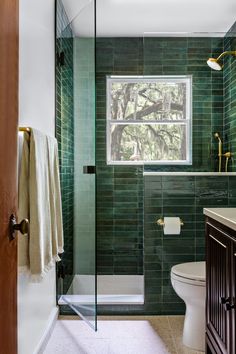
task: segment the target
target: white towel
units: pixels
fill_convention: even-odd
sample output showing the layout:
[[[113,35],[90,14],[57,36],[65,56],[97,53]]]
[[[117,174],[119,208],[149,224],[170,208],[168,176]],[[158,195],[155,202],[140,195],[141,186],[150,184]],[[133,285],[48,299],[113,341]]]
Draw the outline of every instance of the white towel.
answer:
[[[19,189],[18,196],[18,220],[22,221],[21,220],[25,218],[29,219],[29,134],[24,132],[20,142],[21,146],[18,148],[21,152],[19,156],[19,184],[18,191]],[[23,235],[18,232],[18,266],[20,272],[24,272],[29,270],[29,235]]]
[[[32,128],[31,132],[30,147],[30,161],[29,168],[30,172],[29,181],[29,194],[30,216],[30,232],[29,247],[30,269],[31,274],[35,280],[39,280],[53,265],[51,228],[50,201],[49,179],[48,162],[48,155],[47,136]]]
[[[22,265],[27,264],[33,281],[39,281],[56,262],[60,260],[58,253],[63,253],[63,233],[60,188],[58,162],[58,155],[56,139],[48,137],[35,129],[31,129],[28,170],[29,170],[28,186],[29,214],[30,227],[29,240],[28,261],[26,255],[28,253],[21,250]],[[20,177],[20,186],[26,189],[27,183],[23,182],[21,179],[26,178],[27,173],[22,171]],[[24,160],[28,154],[22,154],[22,166],[28,166]],[[20,189],[19,194],[20,198],[23,194]],[[19,206],[23,203],[20,201]]]
[[[47,140],[49,157],[48,156],[49,162],[49,167],[50,197],[51,217],[52,239],[52,249],[53,257],[56,258],[58,257],[58,253],[64,253],[64,244],[62,222],[62,215],[61,196],[59,172],[58,150],[57,141],[55,138],[47,136]]]

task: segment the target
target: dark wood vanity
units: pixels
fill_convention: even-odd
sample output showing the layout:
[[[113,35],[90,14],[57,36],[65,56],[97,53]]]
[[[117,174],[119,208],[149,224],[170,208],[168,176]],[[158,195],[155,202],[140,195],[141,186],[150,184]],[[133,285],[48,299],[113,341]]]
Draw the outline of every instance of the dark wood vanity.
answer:
[[[209,212],[206,219],[206,354],[236,354],[235,321],[235,311],[236,301],[235,297],[236,257],[236,230],[231,227],[230,223],[218,221],[221,219],[209,217]],[[235,218],[236,221],[236,213]]]

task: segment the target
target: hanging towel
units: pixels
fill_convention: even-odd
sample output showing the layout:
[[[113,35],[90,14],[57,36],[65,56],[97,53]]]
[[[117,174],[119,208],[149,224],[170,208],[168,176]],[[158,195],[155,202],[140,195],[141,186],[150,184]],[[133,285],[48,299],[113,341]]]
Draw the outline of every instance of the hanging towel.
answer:
[[[47,272],[55,263],[55,261],[61,261],[57,253],[63,253],[63,233],[62,218],[61,197],[59,173],[58,150],[56,138],[49,137],[35,129],[31,129],[31,133],[30,140],[28,133],[24,133],[23,138],[21,158],[19,173],[19,219],[28,218],[30,222],[30,230],[29,235],[19,235],[18,240],[18,261],[19,271],[29,271],[32,281],[40,281]]]
[[[47,136],[48,151],[49,169],[49,177],[50,201],[51,216],[52,250],[53,256],[57,261],[61,259],[57,255],[64,252],[63,228],[62,223],[62,215],[61,196],[60,183],[59,172],[58,149],[57,141],[55,138]]]
[[[23,154],[25,147],[25,152],[22,156],[20,179],[19,198],[19,206],[21,210],[21,215],[28,215],[30,222],[30,229],[28,241],[28,246],[20,247],[21,269],[28,267],[32,281],[40,281],[47,272],[56,262],[60,260],[58,253],[63,253],[63,234],[60,187],[59,176],[57,143],[55,139],[47,136],[35,129],[31,129],[30,145],[28,149],[23,144]],[[28,153],[28,161],[27,158],[27,151]]]
[[[54,263],[52,252],[51,221],[50,208],[49,170],[48,169],[48,153],[47,136],[32,128],[30,142],[29,185],[29,195],[30,217],[29,254],[30,266],[30,271],[32,276],[32,280],[36,281],[43,277],[46,272],[51,268]]]
[[[19,139],[20,143],[19,150],[20,151],[18,160],[19,162],[19,184],[18,188],[19,192],[18,201],[18,219],[21,220],[25,218],[29,219],[29,133],[23,133]],[[18,262],[19,272],[24,272],[29,271],[29,234],[24,235],[18,234]]]

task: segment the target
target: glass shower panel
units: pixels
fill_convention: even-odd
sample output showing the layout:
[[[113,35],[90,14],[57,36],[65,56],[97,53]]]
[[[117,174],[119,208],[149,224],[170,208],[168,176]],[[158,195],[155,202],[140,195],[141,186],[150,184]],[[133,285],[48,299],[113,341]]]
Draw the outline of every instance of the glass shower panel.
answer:
[[[73,173],[73,235],[65,235],[65,253],[63,257],[64,279],[59,278],[58,283],[61,284],[60,290],[61,294],[59,301],[59,305],[67,305],[93,328],[97,329],[96,318],[96,220],[95,214],[96,204],[95,146],[95,26],[95,1],[83,1],[80,7],[76,8],[76,13],[70,13],[69,1],[63,1],[64,8],[70,23],[62,33],[68,33],[69,27],[73,34],[73,51],[70,59],[73,64],[69,69],[67,65],[68,74],[72,71],[73,79],[69,89],[65,94],[65,100],[61,102],[62,122],[66,125],[68,111],[73,105],[73,125],[69,131],[61,129],[61,140],[67,143],[73,143],[73,168],[69,171]],[[66,210],[68,205],[65,193],[71,194],[70,186],[63,184],[63,173],[67,172],[68,156],[62,154],[61,167],[62,188],[65,192],[64,205],[64,230],[70,218]],[[68,83],[67,78],[61,81],[61,92]],[[68,51],[66,49],[63,55],[64,64],[67,64]],[[70,276],[66,273],[70,268]]]

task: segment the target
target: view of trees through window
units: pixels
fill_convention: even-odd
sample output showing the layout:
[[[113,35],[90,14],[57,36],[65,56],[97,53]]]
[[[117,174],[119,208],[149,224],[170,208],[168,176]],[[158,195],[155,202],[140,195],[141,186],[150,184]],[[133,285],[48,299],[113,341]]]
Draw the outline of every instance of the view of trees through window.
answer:
[[[107,77],[107,95],[108,103],[107,108],[108,140],[108,163],[139,163],[143,162],[170,163],[189,163],[189,146],[188,146],[190,130],[190,105],[191,79],[188,77],[172,77],[134,78],[116,77]]]

